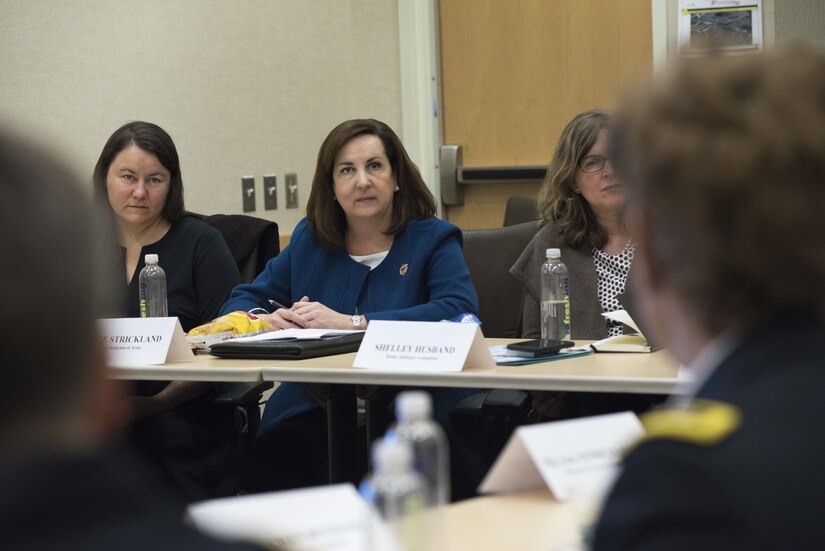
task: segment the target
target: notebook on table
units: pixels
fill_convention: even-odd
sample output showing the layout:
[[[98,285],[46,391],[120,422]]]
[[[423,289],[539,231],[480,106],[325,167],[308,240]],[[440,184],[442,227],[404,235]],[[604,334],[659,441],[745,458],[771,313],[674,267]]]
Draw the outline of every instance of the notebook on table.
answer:
[[[627,293],[617,295],[618,300],[623,309],[615,312],[601,314],[611,320],[621,322],[627,327],[624,334],[606,338],[592,343],[591,346],[595,352],[651,352],[661,348],[660,344],[651,339],[655,332],[645,330],[642,316],[634,315],[635,304]]]
[[[261,334],[254,337],[233,339],[215,344],[210,347],[210,354],[223,358],[246,359],[302,359],[348,353],[357,351],[364,336],[364,331],[289,330]]]

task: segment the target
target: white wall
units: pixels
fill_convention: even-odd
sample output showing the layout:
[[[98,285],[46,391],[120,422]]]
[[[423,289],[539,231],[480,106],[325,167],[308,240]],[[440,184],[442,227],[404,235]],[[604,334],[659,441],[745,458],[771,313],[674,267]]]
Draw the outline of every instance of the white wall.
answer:
[[[241,175],[256,175],[257,210],[252,215],[276,220],[285,235],[303,215],[319,144],[334,125],[351,117],[381,118],[402,135],[397,10],[395,0],[65,0],[0,0],[0,125],[52,144],[88,180],[106,138],[123,123],[138,119],[155,122],[171,133],[180,153],[187,209],[204,213],[241,213]],[[262,174],[275,173],[278,177],[278,211],[263,211]],[[299,209],[285,209],[284,173],[298,173]]]
[[[795,44],[800,43],[825,51],[825,3],[821,0],[772,0],[776,3],[775,30],[778,39],[785,43]]]

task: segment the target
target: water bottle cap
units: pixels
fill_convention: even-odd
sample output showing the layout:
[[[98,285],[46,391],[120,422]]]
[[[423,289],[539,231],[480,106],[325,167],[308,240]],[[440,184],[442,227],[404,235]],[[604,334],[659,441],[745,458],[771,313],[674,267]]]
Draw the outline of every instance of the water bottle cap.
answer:
[[[546,257],[549,258],[560,258],[561,253],[559,248],[549,248],[547,249],[546,250]]]
[[[411,467],[413,458],[411,445],[408,442],[397,439],[391,439],[383,438],[375,441],[372,447],[373,466],[375,471],[382,472],[401,472],[407,470]]]
[[[432,407],[432,401],[430,396],[427,392],[421,391],[404,391],[397,396],[396,401],[396,415],[399,420],[419,420],[431,417]]]
[[[156,254],[146,254],[144,258],[145,264],[157,264],[158,262],[158,255]]]

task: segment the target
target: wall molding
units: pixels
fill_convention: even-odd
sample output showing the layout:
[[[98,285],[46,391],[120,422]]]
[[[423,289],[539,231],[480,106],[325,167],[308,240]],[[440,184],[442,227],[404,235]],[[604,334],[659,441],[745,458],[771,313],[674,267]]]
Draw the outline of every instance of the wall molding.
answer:
[[[441,215],[438,151],[442,141],[440,120],[438,42],[435,0],[397,0],[398,10],[402,125],[401,138],[410,156],[419,168],[425,182],[435,197]]]

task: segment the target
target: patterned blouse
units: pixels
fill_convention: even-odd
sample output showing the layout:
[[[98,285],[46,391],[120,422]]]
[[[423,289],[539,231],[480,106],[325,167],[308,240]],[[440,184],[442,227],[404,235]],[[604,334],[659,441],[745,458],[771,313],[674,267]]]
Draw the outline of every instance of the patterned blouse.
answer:
[[[612,312],[622,308],[616,296],[623,293],[625,289],[625,284],[635,251],[635,246],[630,239],[623,251],[616,255],[610,255],[598,249],[593,248],[593,257],[598,279],[598,298],[603,312]],[[623,333],[623,324],[606,320],[609,336],[619,335]]]

